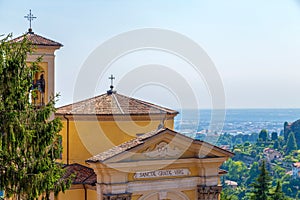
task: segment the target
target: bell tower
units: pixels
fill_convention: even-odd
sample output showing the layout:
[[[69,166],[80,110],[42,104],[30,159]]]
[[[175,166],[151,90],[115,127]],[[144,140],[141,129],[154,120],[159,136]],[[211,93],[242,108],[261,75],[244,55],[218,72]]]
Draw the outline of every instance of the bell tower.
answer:
[[[36,90],[36,94],[32,102],[37,105],[43,105],[49,101],[51,96],[55,95],[55,51],[61,48],[62,44],[53,41],[36,34],[30,30],[24,35],[33,43],[36,47],[31,55],[28,55],[27,60],[28,63],[36,61],[38,57],[42,56],[42,60],[39,64],[41,70],[39,73],[35,74],[34,79],[33,86]]]
[[[30,28],[29,26],[28,32],[21,36],[12,40],[15,42],[19,42],[26,38],[34,47],[33,53],[27,57],[27,63],[34,62],[38,57],[42,57],[42,61],[38,63],[41,70],[40,72],[35,74],[33,78],[34,80],[32,84],[35,94],[32,97],[31,102],[38,106],[42,106],[46,104],[50,100],[51,96],[55,96],[55,51],[61,48],[63,45],[50,39],[44,37],[33,32],[31,25],[32,20],[36,18],[32,15],[30,10],[29,14],[23,17],[28,19],[30,23]]]

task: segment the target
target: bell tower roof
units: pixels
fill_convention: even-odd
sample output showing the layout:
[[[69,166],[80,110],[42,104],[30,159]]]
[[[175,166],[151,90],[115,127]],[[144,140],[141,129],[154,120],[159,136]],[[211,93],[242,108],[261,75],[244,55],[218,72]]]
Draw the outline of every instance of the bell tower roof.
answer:
[[[33,45],[42,46],[57,47],[57,49],[58,49],[63,46],[61,43],[57,42],[52,40],[39,35],[31,31],[33,30],[28,30],[30,31],[23,35],[13,39],[12,41],[15,42],[19,42],[25,39],[26,37]]]
[[[44,37],[40,35],[36,34],[32,31],[32,21],[38,17],[33,16],[33,15],[31,12],[31,10],[29,10],[29,14],[23,17],[26,18],[29,22],[29,27],[28,32],[12,40],[12,42],[19,42],[23,40],[25,38],[34,45],[41,47],[55,47],[55,49],[58,49],[63,46],[61,43],[60,43]]]

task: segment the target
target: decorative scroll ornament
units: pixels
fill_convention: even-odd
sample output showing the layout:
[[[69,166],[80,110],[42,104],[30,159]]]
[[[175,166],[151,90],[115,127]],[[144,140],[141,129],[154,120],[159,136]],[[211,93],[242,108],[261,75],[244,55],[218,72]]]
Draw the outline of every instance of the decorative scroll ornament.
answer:
[[[173,157],[177,156],[181,154],[181,150],[177,147],[171,147],[168,143],[164,142],[162,142],[157,145],[156,145],[155,149],[152,150],[148,149],[144,152],[144,155],[147,157],[154,158],[158,158]]]
[[[203,186],[199,185],[197,186],[198,188],[198,200],[218,200],[221,192],[222,190],[222,186]]]

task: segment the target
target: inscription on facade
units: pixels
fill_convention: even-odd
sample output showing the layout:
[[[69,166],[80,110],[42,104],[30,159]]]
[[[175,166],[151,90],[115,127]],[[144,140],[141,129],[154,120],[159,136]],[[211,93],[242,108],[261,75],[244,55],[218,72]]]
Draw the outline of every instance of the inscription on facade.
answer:
[[[167,170],[160,170],[145,172],[139,172],[135,173],[134,178],[136,179],[145,178],[149,178],[164,177],[185,176],[190,175],[190,173],[189,169],[171,169]]]

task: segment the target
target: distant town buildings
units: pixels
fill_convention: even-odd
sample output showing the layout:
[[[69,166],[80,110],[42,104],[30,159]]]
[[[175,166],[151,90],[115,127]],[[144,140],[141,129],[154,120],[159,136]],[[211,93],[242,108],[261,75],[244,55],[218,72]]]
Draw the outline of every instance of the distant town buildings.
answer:
[[[268,162],[272,162],[274,160],[278,159],[282,159],[282,154],[278,151],[274,149],[270,148],[265,148],[263,152],[264,156]]]
[[[238,183],[234,181],[228,180],[226,180],[225,183],[227,186],[233,188],[231,189],[236,189],[238,185]]]
[[[297,163],[293,163],[292,168],[292,174],[293,178],[300,178],[300,162],[295,162]]]

